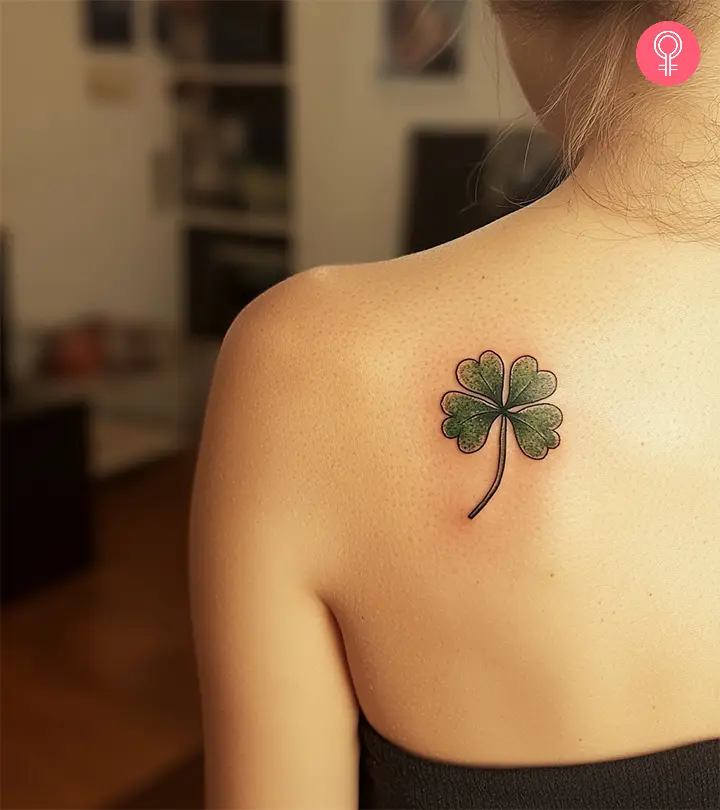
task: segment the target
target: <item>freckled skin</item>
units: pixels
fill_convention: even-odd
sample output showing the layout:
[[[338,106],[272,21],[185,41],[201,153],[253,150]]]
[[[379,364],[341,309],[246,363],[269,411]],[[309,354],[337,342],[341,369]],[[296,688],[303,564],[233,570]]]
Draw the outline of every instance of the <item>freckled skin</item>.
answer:
[[[676,246],[633,238],[619,245],[615,221],[606,231],[580,213],[567,218],[568,201],[561,193],[448,246],[396,261],[336,271],[337,297],[318,296],[329,323],[338,323],[332,343],[352,359],[336,384],[343,354],[332,353],[331,421],[340,432],[332,478],[322,485],[341,492],[341,527],[317,559],[334,560],[322,591],[342,630],[354,686],[367,716],[384,734],[419,753],[485,764],[567,763],[635,754],[713,736],[720,730],[714,687],[720,672],[720,620],[716,608],[720,472],[716,447],[720,420],[720,377],[714,373],[720,325],[718,253],[698,245]],[[517,418],[549,407],[539,442],[533,446]],[[489,490],[498,472],[504,426],[506,462],[501,483],[474,520],[467,516]],[[475,413],[474,429],[461,425]]]

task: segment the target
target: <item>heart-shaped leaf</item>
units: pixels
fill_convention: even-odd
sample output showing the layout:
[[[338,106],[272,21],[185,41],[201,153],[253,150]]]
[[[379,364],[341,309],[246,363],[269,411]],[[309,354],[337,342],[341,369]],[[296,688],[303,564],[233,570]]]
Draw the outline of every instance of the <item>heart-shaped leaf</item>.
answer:
[[[536,402],[553,394],[557,386],[557,379],[551,371],[539,371],[537,361],[534,357],[525,355],[515,360],[510,369],[510,382],[508,399],[505,406],[509,408],[519,405]]]
[[[533,459],[541,459],[545,457],[550,449],[558,448],[560,441],[560,435],[554,430],[562,423],[563,415],[559,408],[551,404],[545,403],[536,405],[531,405],[518,411],[509,414],[518,444],[525,455]]]
[[[467,389],[488,398],[499,406],[502,406],[502,400],[504,380],[504,365],[502,359],[492,351],[488,350],[481,354],[479,360],[469,359],[464,360],[458,365],[456,373],[458,381]]]
[[[457,438],[459,449],[465,453],[472,453],[482,448],[487,440],[488,434],[493,423],[500,414],[496,408],[484,401],[460,392],[447,392],[441,402],[442,409],[449,416],[442,424],[442,431],[447,438]]]

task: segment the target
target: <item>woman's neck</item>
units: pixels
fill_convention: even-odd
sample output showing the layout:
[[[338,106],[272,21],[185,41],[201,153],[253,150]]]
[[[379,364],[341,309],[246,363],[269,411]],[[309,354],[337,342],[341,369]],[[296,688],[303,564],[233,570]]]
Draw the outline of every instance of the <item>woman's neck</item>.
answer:
[[[570,180],[568,190],[576,191],[587,205],[595,206],[625,219],[642,232],[657,232],[683,239],[720,240],[720,121],[716,101],[703,107],[686,99],[670,108],[644,111],[628,118],[627,125],[602,144],[592,144],[585,152]]]
[[[698,72],[687,82],[674,88],[655,87],[629,68],[618,98],[620,124],[612,133],[601,137],[587,147],[573,174],[571,185],[591,203],[640,224],[646,223],[662,232],[720,241],[720,99],[717,88],[720,75],[720,39],[706,37],[702,45],[702,61]]]

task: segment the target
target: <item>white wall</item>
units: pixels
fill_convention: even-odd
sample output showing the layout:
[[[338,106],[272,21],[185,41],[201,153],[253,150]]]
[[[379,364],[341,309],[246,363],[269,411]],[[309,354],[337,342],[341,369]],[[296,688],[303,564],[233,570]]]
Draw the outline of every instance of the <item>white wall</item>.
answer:
[[[176,250],[177,232],[173,214],[156,212],[151,194],[149,165],[152,149],[166,145],[169,130],[168,105],[162,102],[162,71],[147,42],[127,55],[92,55],[82,44],[80,9],[78,0],[20,0],[0,3],[2,22],[0,53],[2,68],[0,106],[2,117],[0,216],[14,236],[12,292],[13,317],[20,327],[46,325],[92,311],[104,311],[119,316],[155,319],[169,326],[177,321],[179,308],[179,275]],[[104,62],[132,69],[137,80],[136,97],[128,103],[94,102],[86,94],[87,68]],[[137,3],[143,10],[151,4]]]
[[[171,326],[178,321],[181,275],[175,214],[154,210],[150,186],[149,157],[154,148],[165,146],[171,136],[170,105],[165,101],[163,65],[144,37],[130,55],[93,55],[82,45],[78,0],[20,0],[0,3],[0,111],[2,118],[0,149],[0,217],[15,236],[13,310],[18,325],[45,325],[90,311],[155,320]],[[411,126],[426,124],[474,125],[512,119],[526,112],[526,105],[508,70],[492,18],[480,0],[470,0],[463,35],[466,67],[456,80],[387,79],[380,76],[381,8],[379,0],[293,0],[292,12],[295,232],[295,265],[300,270],[314,265],[383,259],[397,254],[404,227],[406,137]],[[136,70],[137,97],[128,104],[98,103],[87,98],[86,70],[104,59]],[[145,15],[151,4],[138,2],[138,9]]]
[[[412,126],[428,124],[473,125],[511,120],[528,112],[526,104],[510,73],[491,13],[480,0],[469,0],[468,14],[462,35],[467,67],[457,80],[386,79],[379,75],[381,18],[380,0],[299,0],[294,6],[293,40],[296,82],[295,196],[297,231],[296,264],[300,270],[316,265],[377,260],[397,255],[404,228],[406,135]]]

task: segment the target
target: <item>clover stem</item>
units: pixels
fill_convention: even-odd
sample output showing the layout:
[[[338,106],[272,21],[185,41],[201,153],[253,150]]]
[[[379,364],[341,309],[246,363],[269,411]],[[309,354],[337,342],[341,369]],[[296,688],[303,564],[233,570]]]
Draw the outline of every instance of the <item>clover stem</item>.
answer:
[[[505,415],[501,415],[501,423],[499,443],[499,453],[497,473],[494,481],[489,491],[478,505],[477,505],[468,516],[471,520],[483,509],[498,489],[501,482],[504,470],[506,458],[507,430],[508,419]]]

